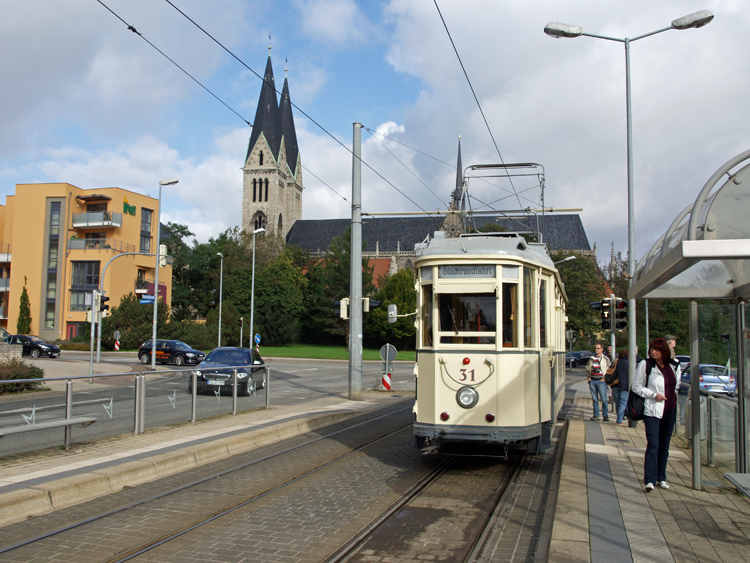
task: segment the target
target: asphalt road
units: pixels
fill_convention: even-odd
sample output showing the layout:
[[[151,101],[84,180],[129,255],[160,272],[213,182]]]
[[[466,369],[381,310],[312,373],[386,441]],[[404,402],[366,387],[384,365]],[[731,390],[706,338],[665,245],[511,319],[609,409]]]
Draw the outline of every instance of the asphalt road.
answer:
[[[73,416],[97,417],[97,422],[85,428],[73,427],[73,443],[134,431],[135,377],[143,368],[133,353],[129,356],[103,357],[101,364],[95,364],[94,374],[120,374],[94,378],[92,385],[87,377],[73,380]],[[237,398],[237,412],[266,407],[266,392],[270,393],[270,406],[281,405],[314,399],[326,395],[348,396],[348,363],[330,361],[269,359],[270,379],[266,390],[258,390],[255,396]],[[170,374],[169,366],[161,366],[159,372],[147,375],[146,394],[146,428],[190,422],[192,413],[192,396],[188,391],[189,370]],[[65,381],[51,381],[47,384],[54,391],[13,397],[2,397],[0,404],[0,427],[21,426],[65,417]],[[0,456],[63,445],[64,429],[56,428],[2,437]],[[46,378],[86,376],[89,372],[89,353],[64,352],[60,358],[27,360],[45,369]],[[197,419],[231,414],[233,409],[232,395],[209,395],[197,396]],[[392,379],[392,390],[414,391],[413,363],[396,363]],[[382,376],[380,363],[365,363],[362,372],[362,389],[372,389],[379,384]]]

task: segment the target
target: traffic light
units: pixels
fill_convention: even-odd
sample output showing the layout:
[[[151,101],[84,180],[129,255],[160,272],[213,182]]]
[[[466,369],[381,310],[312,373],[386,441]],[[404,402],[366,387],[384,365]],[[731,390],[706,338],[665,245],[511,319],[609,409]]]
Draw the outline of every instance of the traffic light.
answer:
[[[612,306],[611,299],[608,298],[601,301],[601,328],[604,330],[612,330]]]
[[[100,300],[102,295],[101,294],[98,290],[93,290],[93,305],[91,310],[97,313],[100,309]]]
[[[239,327],[242,328],[243,326],[243,319],[244,318],[240,317],[239,322]]]
[[[618,330],[624,330],[628,328],[628,301],[623,299],[617,298],[615,305],[615,328]]]
[[[348,313],[348,307],[350,300],[349,298],[342,298],[339,303],[340,313],[340,318],[343,319],[347,320],[349,318]]]
[[[100,295],[99,300],[99,311],[105,316],[110,307],[106,302],[110,300],[111,299],[102,292]]]

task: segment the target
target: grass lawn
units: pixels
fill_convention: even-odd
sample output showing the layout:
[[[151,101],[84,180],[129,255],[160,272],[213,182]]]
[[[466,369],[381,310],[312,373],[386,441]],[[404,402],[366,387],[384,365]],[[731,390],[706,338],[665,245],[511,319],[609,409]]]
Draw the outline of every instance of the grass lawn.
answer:
[[[348,360],[349,356],[348,348],[341,346],[328,346],[296,344],[282,347],[260,346],[260,356],[269,358],[278,357],[324,359],[329,359]],[[379,349],[371,349],[365,348],[363,351],[363,360],[381,360],[379,353]],[[415,361],[415,351],[411,350],[409,351],[399,351],[396,360],[402,360]]]

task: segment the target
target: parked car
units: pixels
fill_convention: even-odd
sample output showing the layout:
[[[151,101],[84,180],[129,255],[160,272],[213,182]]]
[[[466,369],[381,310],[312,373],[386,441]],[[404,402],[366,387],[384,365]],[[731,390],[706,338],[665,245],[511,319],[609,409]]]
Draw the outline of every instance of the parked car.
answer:
[[[701,390],[716,393],[726,394],[731,396],[735,394],[737,390],[736,378],[727,370],[725,366],[710,364],[699,364],[699,384]],[[689,390],[691,382],[691,376],[692,366],[688,366],[686,370],[682,372],[680,384],[680,392]]]
[[[571,367],[569,368],[584,366],[588,360],[589,357],[593,355],[593,353],[584,349],[583,351],[574,351],[566,353],[566,367]]]
[[[682,372],[684,372],[690,364],[690,356],[686,355],[676,355],[675,357],[680,363],[680,368]]]
[[[206,357],[204,361],[199,364],[194,372],[196,376],[196,387],[198,393],[209,391],[232,392],[234,368],[238,368],[237,376],[238,382],[238,394],[248,396],[256,389],[263,389],[266,385],[266,375],[264,361],[255,350],[231,347],[221,347],[213,349]],[[188,391],[192,394],[192,376],[188,385]]]
[[[173,363],[178,366],[198,364],[205,359],[205,354],[201,351],[194,349],[185,343],[178,340],[163,340],[157,339],[156,344],[156,362],[161,363]],[[152,340],[148,340],[139,347],[138,358],[142,364],[149,364],[151,361],[151,356]]]
[[[60,356],[60,349],[57,345],[47,342],[35,335],[11,335],[8,340],[9,344],[22,345],[22,355],[30,355],[34,358],[38,358],[42,356],[48,356],[52,358]]]

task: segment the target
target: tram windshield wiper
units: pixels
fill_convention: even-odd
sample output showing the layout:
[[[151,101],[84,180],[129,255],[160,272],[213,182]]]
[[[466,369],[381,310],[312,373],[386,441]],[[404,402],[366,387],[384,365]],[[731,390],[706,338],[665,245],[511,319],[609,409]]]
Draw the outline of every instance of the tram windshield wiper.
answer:
[[[459,331],[457,327],[457,323],[454,315],[452,307],[448,308],[451,317],[452,319],[453,327],[456,335],[458,335]]]

